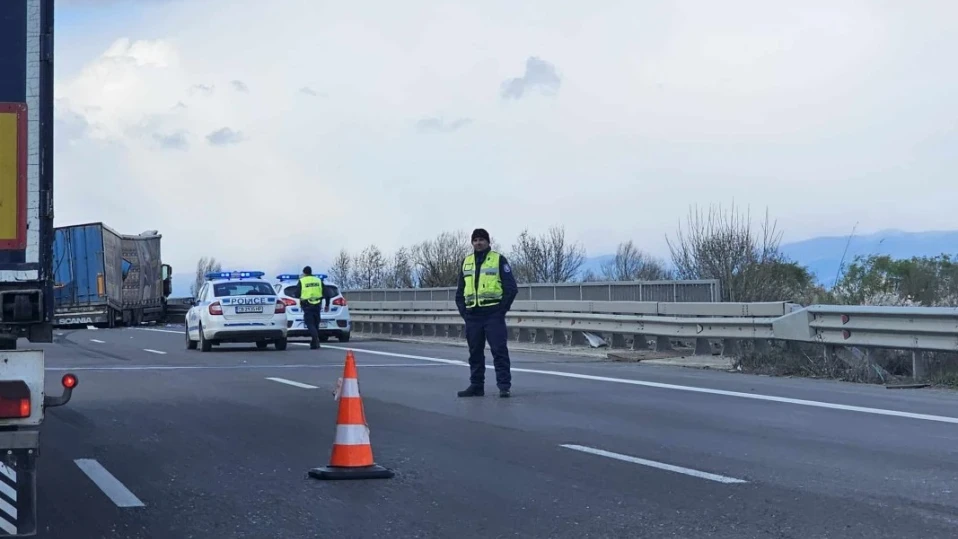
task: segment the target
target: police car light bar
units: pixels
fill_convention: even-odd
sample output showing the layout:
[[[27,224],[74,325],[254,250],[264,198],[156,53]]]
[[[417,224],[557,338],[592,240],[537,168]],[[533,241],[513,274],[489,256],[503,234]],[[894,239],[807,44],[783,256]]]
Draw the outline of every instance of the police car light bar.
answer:
[[[233,271],[231,272],[210,272],[206,274],[207,280],[220,279],[227,279],[262,278],[266,273],[259,271]]]
[[[280,281],[294,281],[299,279],[301,277],[297,274],[281,274],[276,276],[276,279]]]

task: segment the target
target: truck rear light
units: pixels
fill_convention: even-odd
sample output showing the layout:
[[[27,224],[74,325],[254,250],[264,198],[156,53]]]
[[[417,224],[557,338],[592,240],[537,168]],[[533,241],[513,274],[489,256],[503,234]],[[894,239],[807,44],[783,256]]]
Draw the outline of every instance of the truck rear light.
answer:
[[[219,301],[217,301],[210,304],[208,308],[208,312],[212,315],[222,315],[223,313],[222,307]]]
[[[20,380],[14,381],[4,381],[0,382],[0,419],[28,418],[32,411],[30,390],[24,381]]]
[[[77,386],[78,381],[75,375],[67,373],[63,376],[61,380],[63,386],[68,389],[72,389]]]
[[[279,314],[286,313],[286,308],[287,304],[282,300],[277,300],[275,306],[274,314]]]
[[[343,307],[347,306],[347,302],[345,298],[343,297],[338,297],[333,300],[333,305],[335,305]]]
[[[289,307],[294,306],[296,305],[296,301],[295,299],[287,298],[281,298],[282,303],[286,306]]]

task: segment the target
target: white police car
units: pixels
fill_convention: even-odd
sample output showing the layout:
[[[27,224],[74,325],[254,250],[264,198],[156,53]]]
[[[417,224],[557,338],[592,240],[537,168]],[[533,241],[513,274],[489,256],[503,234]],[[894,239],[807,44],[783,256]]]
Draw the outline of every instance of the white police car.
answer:
[[[319,328],[320,341],[325,342],[331,336],[335,336],[339,342],[348,342],[351,334],[351,318],[348,307],[347,301],[336,284],[325,280],[328,276],[321,274],[314,275],[323,281],[323,295],[324,299]],[[304,322],[304,317],[299,298],[300,292],[298,281],[300,276],[296,274],[283,274],[276,276],[275,291],[286,306],[288,330],[288,337],[310,337]]]
[[[251,271],[206,273],[206,279],[186,316],[186,344],[188,349],[196,349],[198,344],[203,352],[211,350],[212,346],[224,343],[254,343],[263,350],[272,342],[277,350],[285,350],[287,346],[287,306],[277,295],[270,282],[263,278],[264,272]]]

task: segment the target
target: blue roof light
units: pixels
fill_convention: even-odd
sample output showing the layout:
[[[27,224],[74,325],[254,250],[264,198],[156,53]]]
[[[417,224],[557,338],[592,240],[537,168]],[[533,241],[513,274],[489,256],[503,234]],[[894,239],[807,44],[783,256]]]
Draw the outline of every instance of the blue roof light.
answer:
[[[206,274],[206,280],[225,279],[229,280],[233,279],[256,278],[262,278],[266,273],[259,271],[227,271],[223,272],[210,272]]]
[[[301,277],[297,274],[281,274],[276,276],[277,281],[295,281],[299,279]]]
[[[317,277],[321,280],[324,280],[328,278],[328,275],[324,274],[317,274],[316,277]]]

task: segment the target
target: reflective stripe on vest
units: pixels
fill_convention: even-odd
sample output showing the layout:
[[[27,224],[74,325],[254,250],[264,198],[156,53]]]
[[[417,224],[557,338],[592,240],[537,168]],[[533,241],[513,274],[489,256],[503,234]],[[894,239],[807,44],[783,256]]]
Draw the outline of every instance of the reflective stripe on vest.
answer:
[[[464,295],[466,308],[480,307],[494,305],[500,303],[503,297],[503,288],[499,272],[500,256],[496,251],[489,251],[479,270],[479,279],[477,284],[475,277],[475,253],[468,255],[464,261],[462,268],[462,274],[464,281]]]
[[[300,281],[301,287],[300,296],[300,300],[312,304],[317,304],[322,300],[323,294],[323,285],[321,280],[314,276],[310,275],[301,277]]]

